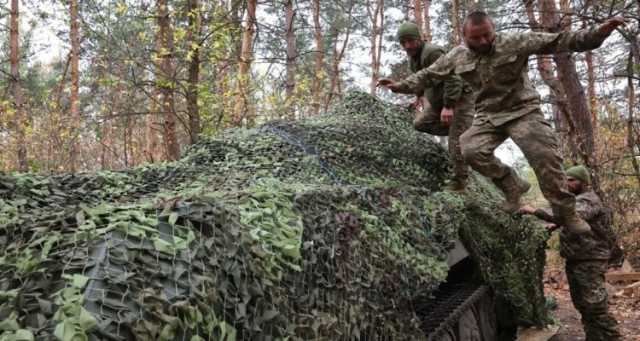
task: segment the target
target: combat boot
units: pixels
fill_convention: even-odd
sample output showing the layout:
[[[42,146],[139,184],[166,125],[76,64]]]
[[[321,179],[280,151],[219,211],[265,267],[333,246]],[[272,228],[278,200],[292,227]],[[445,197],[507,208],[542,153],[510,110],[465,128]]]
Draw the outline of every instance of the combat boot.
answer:
[[[575,211],[560,215],[560,217],[563,226],[568,232],[576,234],[584,234],[590,232],[591,228],[589,224],[584,220],[579,217],[578,216]]]
[[[447,191],[459,193],[463,193],[465,191],[467,184],[467,180],[468,179],[464,178],[455,177],[448,183],[445,189]]]
[[[521,178],[511,169],[508,174],[502,178],[498,179],[493,179],[494,184],[502,191],[505,197],[505,201],[501,205],[502,210],[508,213],[515,213],[521,206],[521,197],[530,189],[531,185],[525,180]]]

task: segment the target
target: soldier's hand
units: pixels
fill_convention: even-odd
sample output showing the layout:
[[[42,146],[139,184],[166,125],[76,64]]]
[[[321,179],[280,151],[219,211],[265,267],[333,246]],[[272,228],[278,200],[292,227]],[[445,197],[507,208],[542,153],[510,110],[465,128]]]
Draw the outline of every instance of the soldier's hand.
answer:
[[[535,208],[530,205],[523,205],[518,211],[518,213],[522,214],[533,215],[535,212]]]
[[[618,17],[614,17],[610,18],[603,23],[599,28],[600,33],[607,35],[611,34],[618,26],[625,25],[625,19],[620,16],[616,16]]]
[[[415,101],[410,104],[410,108],[414,110],[418,111],[422,110],[422,106],[423,102],[422,101],[422,97],[417,97]]]
[[[378,87],[382,86],[387,88],[393,92],[395,92],[398,90],[398,86],[396,82],[390,79],[386,78],[379,79],[376,86]]]
[[[454,115],[454,110],[451,108],[443,108],[441,112],[440,118],[444,125],[448,126],[452,123]]]
[[[550,234],[551,233],[558,229],[560,227],[557,224],[553,223],[548,223],[544,224],[544,226],[547,230]]]

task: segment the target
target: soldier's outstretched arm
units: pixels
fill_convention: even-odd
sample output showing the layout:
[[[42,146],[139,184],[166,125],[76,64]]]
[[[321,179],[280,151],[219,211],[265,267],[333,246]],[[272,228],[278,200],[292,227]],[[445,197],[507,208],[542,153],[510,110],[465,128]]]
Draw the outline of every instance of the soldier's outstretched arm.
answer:
[[[398,91],[408,93],[413,92],[418,93],[422,91],[427,87],[433,86],[434,80],[447,80],[452,76],[454,65],[452,54],[453,50],[448,53],[443,55],[434,62],[430,67],[422,69],[401,81],[396,83],[400,91]]]
[[[594,28],[575,31],[565,31],[558,33],[552,33],[532,32],[520,33],[521,36],[514,40],[518,46],[514,49],[517,51],[524,51],[528,54],[549,54],[565,52],[581,52],[595,49],[601,46],[606,39],[617,27],[625,23],[623,17],[615,17],[609,19],[602,24]]]

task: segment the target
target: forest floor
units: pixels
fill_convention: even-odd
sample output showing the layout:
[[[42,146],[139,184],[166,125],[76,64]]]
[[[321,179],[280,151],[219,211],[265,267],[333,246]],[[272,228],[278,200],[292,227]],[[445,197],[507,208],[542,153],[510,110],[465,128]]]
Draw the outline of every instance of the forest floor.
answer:
[[[553,296],[557,303],[557,308],[553,311],[553,315],[560,323],[560,331],[550,340],[557,341],[581,341],[585,339],[579,314],[573,306],[570,296],[569,288],[564,270],[564,265],[559,256],[555,254],[550,254],[545,272],[545,290],[547,296]],[[616,283],[608,286],[609,298],[609,309],[619,323],[619,328],[625,340],[640,341],[640,290],[624,290],[630,283]],[[611,270],[610,272],[626,272],[639,271],[638,267],[634,268],[627,261],[621,269]]]

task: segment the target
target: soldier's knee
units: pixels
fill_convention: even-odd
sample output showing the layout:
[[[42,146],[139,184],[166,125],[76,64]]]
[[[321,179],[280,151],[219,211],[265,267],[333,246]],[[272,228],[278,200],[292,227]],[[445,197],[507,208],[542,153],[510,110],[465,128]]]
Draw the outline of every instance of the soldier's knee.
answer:
[[[482,152],[482,150],[476,146],[461,141],[461,149],[462,157],[465,162],[469,164],[474,164],[483,159]]]

